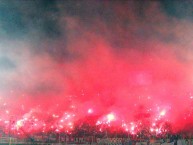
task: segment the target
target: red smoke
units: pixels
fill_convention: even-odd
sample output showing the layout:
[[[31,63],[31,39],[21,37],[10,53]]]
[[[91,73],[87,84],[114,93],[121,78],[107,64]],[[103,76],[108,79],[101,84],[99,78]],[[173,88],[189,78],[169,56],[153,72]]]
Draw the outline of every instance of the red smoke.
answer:
[[[170,30],[171,26],[166,21],[167,17],[160,13],[159,18],[146,19],[142,25],[136,17],[134,12],[130,13],[127,9],[124,14],[119,5],[113,9],[122,21],[127,19],[127,15],[131,21],[129,27],[121,27],[121,22],[108,27],[108,25],[96,19],[89,28],[80,23],[81,20],[69,17],[65,19],[66,25],[68,32],[68,45],[64,46],[63,38],[58,38],[58,40],[42,40],[41,44],[37,46],[33,44],[25,42],[25,45],[18,44],[21,49],[11,51],[14,46],[10,46],[6,54],[14,60],[18,67],[7,76],[1,73],[1,77],[7,86],[1,93],[1,103],[0,124],[7,130],[11,129],[11,133],[33,132],[60,131],[69,133],[74,130],[76,126],[80,126],[85,123],[96,126],[98,132],[103,131],[105,127],[112,128],[114,127],[134,134],[146,125],[150,131],[158,134],[163,133],[164,123],[170,123],[173,131],[187,130],[192,127],[193,115],[193,87],[191,52],[189,53],[182,49],[181,42],[183,35],[174,29]],[[148,32],[148,39],[144,38],[147,31],[152,30],[168,36],[168,31],[177,36],[176,39],[180,41],[175,43],[167,43],[155,38]],[[65,49],[67,54],[59,55],[60,51],[54,55],[52,53],[37,51],[38,48],[42,49],[49,48],[58,50]],[[133,33],[140,30],[137,29],[144,29],[144,36],[139,36]],[[165,26],[153,25],[155,21],[164,22]],[[181,27],[175,21],[171,24],[176,24],[177,30]],[[156,11],[157,6],[152,5],[151,10]],[[146,14],[150,14],[147,10]],[[118,44],[113,41],[118,41]],[[149,22],[150,26],[146,24]],[[62,18],[61,25],[63,24]]]
[[[151,51],[147,52],[132,50],[124,50],[120,52],[116,52],[107,44],[100,40],[97,40],[98,44],[94,46],[92,51],[86,50],[80,50],[81,58],[71,62],[57,63],[52,62],[51,58],[45,59],[35,58],[32,63],[33,68],[39,69],[37,74],[32,74],[34,78],[34,83],[31,79],[29,85],[35,85],[39,83],[45,85],[49,82],[51,86],[45,90],[42,88],[35,93],[30,95],[23,94],[17,90],[15,91],[22,96],[17,96],[17,100],[13,99],[15,97],[13,92],[11,99],[2,99],[2,105],[5,109],[1,112],[3,125],[7,119],[7,121],[13,120],[13,129],[18,120],[21,120],[21,124],[14,129],[24,128],[29,131],[45,131],[52,130],[69,131],[69,127],[73,130],[73,124],[88,122],[89,123],[99,125],[104,124],[110,124],[119,128],[122,126],[124,130],[128,130],[132,132],[137,129],[132,128],[132,123],[138,124],[136,128],[140,128],[139,124],[148,123],[150,129],[152,125],[156,131],[154,123],[163,122],[167,122],[171,123],[172,127],[175,131],[183,130],[188,125],[192,125],[192,90],[191,86],[192,82],[190,72],[191,68],[191,64],[185,63],[179,60],[173,52],[164,49],[160,52]],[[113,114],[112,120],[107,118],[109,114]],[[93,116],[91,121],[86,120],[89,116]],[[24,123],[28,120],[31,120],[27,123]],[[46,127],[42,126],[46,123]],[[29,122],[32,122],[30,127]],[[56,90],[51,90],[56,88]]]

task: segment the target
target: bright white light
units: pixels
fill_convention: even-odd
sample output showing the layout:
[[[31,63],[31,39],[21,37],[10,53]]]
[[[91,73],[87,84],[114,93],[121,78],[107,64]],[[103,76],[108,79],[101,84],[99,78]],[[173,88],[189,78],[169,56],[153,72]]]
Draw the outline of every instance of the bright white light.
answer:
[[[122,123],[122,127],[125,127],[126,126],[125,122],[123,125]]]
[[[52,114],[53,118],[58,118],[60,116],[53,114],[53,116]]]
[[[153,132],[155,130],[152,128],[150,128],[150,131]]]
[[[165,109],[164,111],[163,109],[160,113],[160,116],[164,116],[166,113]]]
[[[93,113],[93,110],[92,109],[88,109],[87,113],[88,111],[88,115],[89,114]]]
[[[16,125],[17,129],[21,127],[23,124],[22,120],[18,120],[16,123]]]
[[[134,131],[134,126],[133,127],[132,125],[131,130]]]
[[[97,121],[96,124],[97,125],[99,125],[103,123],[101,121]]]
[[[107,117],[107,118],[109,122],[114,120],[115,118],[116,117],[112,114],[108,114]]]
[[[57,132],[59,132],[59,129],[54,130]]]

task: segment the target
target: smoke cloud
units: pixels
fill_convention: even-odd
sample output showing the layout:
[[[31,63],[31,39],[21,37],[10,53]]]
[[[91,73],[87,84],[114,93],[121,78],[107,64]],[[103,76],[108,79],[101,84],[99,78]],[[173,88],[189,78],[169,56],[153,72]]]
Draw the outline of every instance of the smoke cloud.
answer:
[[[193,91],[192,87],[193,83],[193,62],[192,41],[193,35],[192,28],[193,24],[192,19],[192,2],[166,1],[159,2],[157,1],[90,1],[86,0],[80,1],[48,1],[44,0],[32,1],[21,1],[14,0],[10,1],[0,1],[0,8],[0,89],[1,105],[4,109],[1,110],[1,117],[6,119],[13,115],[17,119],[35,116],[42,122],[54,124],[49,118],[54,115],[59,115],[59,119],[65,116],[65,113],[71,113],[75,116],[72,121],[84,120],[89,115],[87,111],[92,108],[93,116],[100,120],[106,115],[114,112],[117,123],[123,120],[128,123],[147,120],[153,123],[161,116],[163,120],[171,123],[174,130],[186,130],[188,126],[192,126],[193,116]],[[5,112],[8,109],[9,114]]]

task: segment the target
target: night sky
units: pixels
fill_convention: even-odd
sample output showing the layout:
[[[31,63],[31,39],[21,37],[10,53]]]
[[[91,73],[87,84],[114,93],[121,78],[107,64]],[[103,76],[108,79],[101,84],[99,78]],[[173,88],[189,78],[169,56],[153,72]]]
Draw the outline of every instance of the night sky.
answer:
[[[161,133],[165,122],[170,123],[174,131],[189,131],[193,125],[193,43],[193,1],[167,0],[158,1],[124,0],[120,1],[94,0],[7,0],[0,0],[0,108],[0,125],[7,128],[10,118],[15,121],[11,125],[13,129],[19,131],[20,127],[28,131],[46,131],[50,130],[61,131],[68,131],[73,130],[74,125],[86,121],[100,127],[99,131],[103,130],[104,126],[110,126],[121,127],[126,131],[133,133],[137,132],[141,125],[147,124],[152,132]],[[28,122],[35,122],[31,127]]]

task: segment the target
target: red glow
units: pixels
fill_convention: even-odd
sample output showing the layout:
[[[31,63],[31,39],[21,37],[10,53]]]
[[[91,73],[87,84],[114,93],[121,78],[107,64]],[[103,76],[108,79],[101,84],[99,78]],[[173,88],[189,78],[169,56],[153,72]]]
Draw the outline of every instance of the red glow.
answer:
[[[193,68],[191,54],[187,54],[180,45],[172,44],[166,44],[156,39],[152,41],[146,40],[131,35],[141,32],[137,27],[141,27],[141,22],[130,23],[133,29],[128,32],[115,24],[112,24],[110,32],[105,31],[109,25],[104,25],[96,20],[95,24],[93,28],[86,28],[73,18],[67,18],[65,23],[69,28],[68,41],[63,57],[59,59],[46,52],[34,55],[31,50],[32,46],[24,45],[22,50],[16,49],[18,54],[13,54],[12,50],[6,50],[7,55],[10,54],[17,62],[17,69],[8,75],[8,78],[4,73],[1,77],[3,92],[0,92],[0,124],[6,132],[11,129],[11,134],[15,134],[43,132],[63,132],[70,133],[85,126],[92,128],[99,132],[104,132],[107,128],[110,130],[122,130],[132,134],[139,132],[144,129],[156,134],[162,134],[166,130],[176,132],[184,130],[192,133],[193,121]],[[116,38],[115,40],[119,39],[116,33],[126,37],[123,42],[125,45],[111,43],[107,40],[109,35]],[[125,20],[125,16],[134,17],[128,10],[118,6],[116,9],[120,13],[121,17],[116,17]],[[63,49],[63,40],[59,43],[57,42],[52,45],[46,41],[42,42],[43,47]],[[99,29],[108,36],[98,34]],[[70,59],[66,58],[66,53],[69,55]],[[176,30],[177,36],[181,35]],[[171,35],[176,31],[172,30]],[[179,28],[184,30],[184,26]],[[162,32],[162,29],[156,32]],[[172,28],[172,24],[168,30]],[[80,36],[74,34],[82,34]],[[94,30],[97,31],[95,35]]]
[[[161,133],[162,124],[165,122],[169,122],[175,130],[180,130],[189,122],[193,119],[192,114],[191,87],[189,87],[190,80],[186,77],[188,72],[188,67],[183,66],[180,62],[172,58],[171,54],[164,60],[158,58],[153,55],[144,56],[139,53],[128,52],[124,55],[134,55],[144,59],[143,63],[129,64],[131,58],[115,56],[109,52],[105,45],[100,45],[95,57],[94,53],[92,57],[88,56],[88,61],[85,61],[79,64],[75,62],[74,67],[65,66],[73,72],[80,72],[74,76],[72,73],[73,79],[67,80],[68,89],[55,99],[51,97],[47,99],[42,97],[38,100],[25,101],[20,99],[18,102],[13,102],[8,99],[1,99],[1,103],[5,110],[4,112],[1,112],[1,126],[8,128],[9,124],[19,132],[21,128],[27,132],[34,132],[54,130],[57,132],[60,131],[70,131],[74,129],[74,125],[80,120],[85,121],[88,123],[94,121],[96,125],[100,125],[102,131],[105,126],[110,128],[113,126],[134,133],[140,130],[143,127],[141,126],[151,124],[148,129],[152,132]],[[173,109],[178,106],[183,98],[184,102],[178,110]],[[95,59],[99,54],[106,57],[101,57],[99,61]],[[89,121],[84,120],[92,114],[93,118]],[[186,82],[186,85],[180,85],[181,82]],[[83,63],[85,67],[79,67]],[[172,76],[175,69],[175,77]],[[23,105],[19,106],[18,107],[18,103]]]

